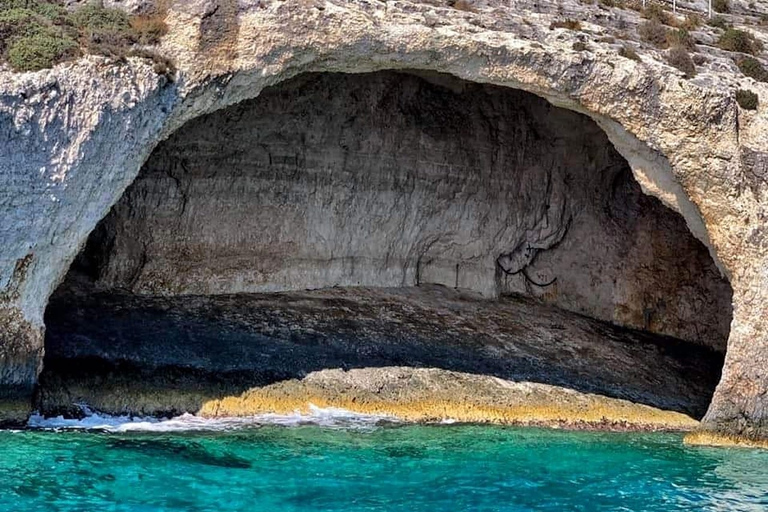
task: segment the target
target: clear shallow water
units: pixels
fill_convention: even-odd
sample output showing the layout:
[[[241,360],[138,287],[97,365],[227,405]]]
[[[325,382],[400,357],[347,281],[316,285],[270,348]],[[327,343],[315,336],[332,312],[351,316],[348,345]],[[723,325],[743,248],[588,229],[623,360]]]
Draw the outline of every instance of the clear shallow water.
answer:
[[[768,511],[768,452],[740,449],[684,448],[680,435],[593,433],[460,425],[374,427],[366,421],[341,421],[345,428],[300,424],[202,432],[157,431],[130,432],[44,431],[0,432],[0,510],[7,511],[352,511],[453,511],[602,510],[673,511],[677,510]]]

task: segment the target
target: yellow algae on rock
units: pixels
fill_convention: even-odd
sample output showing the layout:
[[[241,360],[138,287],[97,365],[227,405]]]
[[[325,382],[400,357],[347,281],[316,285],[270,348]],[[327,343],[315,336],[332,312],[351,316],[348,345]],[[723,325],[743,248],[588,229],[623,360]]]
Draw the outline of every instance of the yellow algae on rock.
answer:
[[[309,412],[310,406],[342,408],[358,413],[388,416],[411,422],[437,422],[449,420],[465,422],[627,430],[688,430],[696,427],[699,422],[683,414],[549,385],[526,382],[513,382],[491,377],[434,369],[417,369],[400,367],[349,370],[325,370],[313,373],[301,380],[291,380],[249,390],[239,396],[229,396],[204,403],[198,414],[208,417],[247,416],[271,413]]]

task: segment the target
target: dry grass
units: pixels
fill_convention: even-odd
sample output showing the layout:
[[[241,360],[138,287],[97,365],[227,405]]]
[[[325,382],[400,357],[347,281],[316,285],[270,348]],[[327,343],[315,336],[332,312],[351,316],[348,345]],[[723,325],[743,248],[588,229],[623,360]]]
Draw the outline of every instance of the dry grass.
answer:
[[[642,41],[649,43],[658,48],[667,48],[669,44],[668,39],[668,29],[661,23],[655,20],[650,20],[639,25],[638,30],[638,34]]]
[[[168,27],[165,21],[165,13],[153,14],[132,17],[130,21],[131,27],[137,38],[139,43],[145,45],[155,45],[159,43],[161,38],[168,32]]]
[[[569,30],[576,31],[580,31],[582,28],[581,24],[578,20],[570,19],[563,20],[556,20],[551,23],[549,29],[553,30],[557,28],[563,28]]]
[[[667,62],[684,73],[686,78],[692,78],[696,73],[695,65],[691,57],[686,48],[679,46],[674,46],[669,51],[667,55]]]
[[[456,0],[452,5],[453,8],[459,10],[467,12],[475,12],[476,10],[473,4],[470,0]]]

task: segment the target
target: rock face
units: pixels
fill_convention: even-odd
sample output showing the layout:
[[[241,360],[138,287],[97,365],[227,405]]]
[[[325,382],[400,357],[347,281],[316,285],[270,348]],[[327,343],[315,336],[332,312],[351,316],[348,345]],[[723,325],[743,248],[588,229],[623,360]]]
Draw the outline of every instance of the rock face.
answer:
[[[637,62],[619,56],[613,43],[602,41],[598,6],[578,6],[589,15],[582,32],[547,28],[555,15],[517,10],[488,1],[470,13],[439,5],[403,2],[242,2],[236,1],[174,2],[166,18],[171,28],[160,49],[175,59],[181,71],[173,84],[154,74],[149,64],[134,58],[125,65],[94,57],[33,74],[0,73],[0,358],[0,379],[4,390],[3,418],[19,420],[41,365],[45,304],[95,227],[134,180],[156,146],[189,121],[258,96],[264,89],[305,73],[361,73],[388,69],[440,72],[468,81],[530,92],[559,107],[590,117],[625,160],[643,191],[679,213],[694,237],[704,244],[733,289],[733,314],[723,375],[705,421],[705,427],[753,437],[768,436],[768,330],[766,308],[768,301],[768,247],[763,225],[768,215],[765,174],[768,167],[768,110],[742,111],[734,100],[735,89],[743,85],[767,99],[768,87],[734,75],[730,66],[703,68],[694,80],[686,80],[650,50]],[[439,249],[428,281],[446,281],[453,261],[473,263],[466,273],[469,289],[504,292],[507,285],[487,278],[489,257],[465,248]],[[634,325],[641,303],[657,307],[642,319],[652,329],[662,307],[640,287],[608,300],[605,291],[583,305],[590,314]],[[554,251],[548,238],[541,244],[549,247],[529,268],[532,280],[558,277],[558,293],[546,300],[569,307],[581,303],[582,283],[565,290],[566,277],[578,272],[549,273],[568,264],[565,238],[575,233],[575,223]],[[676,250],[665,255],[659,243],[670,235],[645,240],[638,235],[625,246],[642,248],[638,261],[663,263],[662,267],[617,270],[613,246],[603,262],[619,277],[658,275],[659,270],[701,267],[676,260]],[[675,313],[692,318],[724,300],[717,294],[702,298],[701,304]],[[145,173],[134,189],[145,185],[172,200],[171,188]],[[390,268],[409,268],[412,283],[416,272],[406,249],[392,253],[403,260]],[[631,227],[628,221],[615,233],[647,233],[650,216]],[[682,297],[696,296],[706,289],[700,275],[681,281],[695,284]],[[632,314],[620,319],[611,309],[627,300],[635,306]],[[691,330],[671,323],[656,328],[688,337]],[[552,189],[542,197],[560,194],[566,209],[579,202],[566,202],[553,173]],[[614,161],[605,148],[586,169]],[[514,245],[504,251],[511,269],[520,264]],[[694,337],[710,344],[717,336],[709,328]],[[579,168],[569,163],[557,167],[562,179]],[[155,162],[178,141],[176,137],[151,158]],[[524,189],[510,186],[493,192],[501,197]],[[481,235],[478,249],[493,247]],[[573,49],[575,41],[586,42],[587,50]],[[547,218],[566,220],[553,209]],[[635,205],[655,203],[635,196]],[[519,170],[529,169],[530,159],[523,159]],[[637,210],[628,210],[628,219],[638,219]],[[468,117],[467,125],[477,126],[478,118]],[[476,155],[487,159],[493,150]],[[470,226],[487,225],[471,219]],[[458,156],[466,156],[454,142]]]
[[[306,75],[266,90],[258,98],[188,122],[155,150],[134,182],[92,236],[78,264],[105,288],[118,288],[149,295],[210,294],[314,289],[338,286],[410,286],[431,283],[475,291],[490,299],[509,292],[527,293],[571,310],[618,324],[686,339],[724,351],[730,320],[731,293],[702,244],[689,233],[682,218],[640,191],[625,160],[616,152],[601,129],[586,116],[555,107],[530,93],[463,82],[440,74],[422,77],[401,73],[376,73],[361,75]]]

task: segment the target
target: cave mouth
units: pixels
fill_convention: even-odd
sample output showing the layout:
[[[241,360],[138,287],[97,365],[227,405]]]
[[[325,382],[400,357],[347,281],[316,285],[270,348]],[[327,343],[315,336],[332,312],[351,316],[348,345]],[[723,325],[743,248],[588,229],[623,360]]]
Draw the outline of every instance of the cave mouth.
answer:
[[[627,400],[701,417],[719,379],[731,317],[731,290],[702,244],[692,236],[681,216],[641,192],[626,161],[592,120],[519,90],[467,82],[443,74],[403,71],[360,74],[305,74],[265,90],[259,97],[189,121],[155,149],[135,181],[90,236],[46,310],[46,352],[36,402],[43,414],[78,415],[82,402],[105,412],[158,415],[198,412],[206,401],[333,368],[431,368],[545,384]]]

